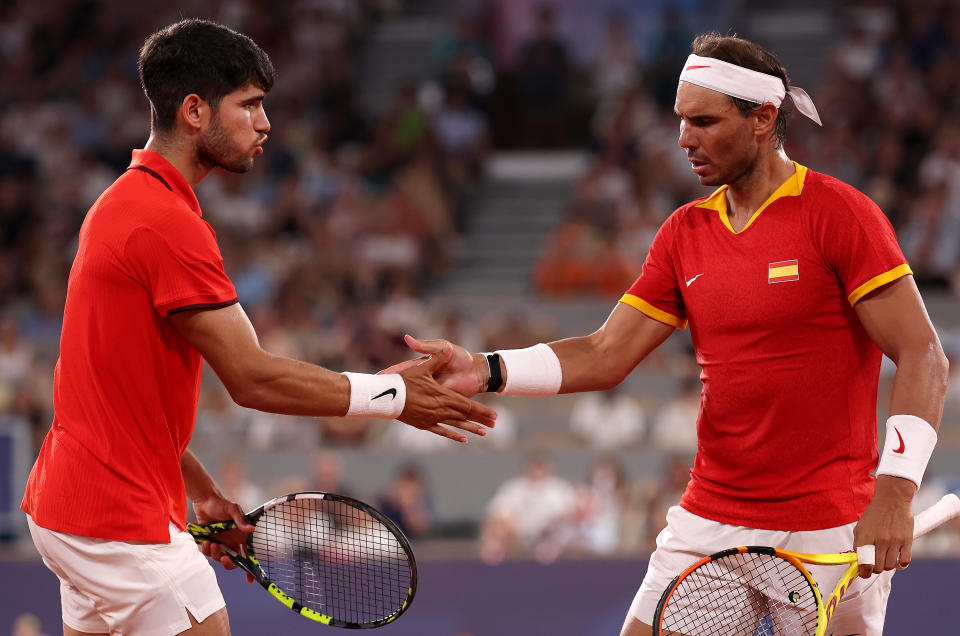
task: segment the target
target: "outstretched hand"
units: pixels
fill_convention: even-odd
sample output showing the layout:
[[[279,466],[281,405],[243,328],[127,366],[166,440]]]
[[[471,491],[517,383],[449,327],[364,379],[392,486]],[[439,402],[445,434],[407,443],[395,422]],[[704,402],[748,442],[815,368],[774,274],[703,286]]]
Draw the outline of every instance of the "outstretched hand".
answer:
[[[398,373],[403,377],[408,395],[403,411],[398,419],[410,425],[463,443],[467,442],[467,437],[447,427],[452,427],[480,435],[486,435],[486,427],[494,427],[496,413],[488,407],[464,396],[473,395],[479,391],[460,390],[467,384],[461,377],[466,375],[462,370],[467,362],[472,370],[472,355],[464,349],[443,340],[421,341],[405,335],[406,342],[416,351],[431,354],[424,358],[404,362],[384,370],[379,373]]]

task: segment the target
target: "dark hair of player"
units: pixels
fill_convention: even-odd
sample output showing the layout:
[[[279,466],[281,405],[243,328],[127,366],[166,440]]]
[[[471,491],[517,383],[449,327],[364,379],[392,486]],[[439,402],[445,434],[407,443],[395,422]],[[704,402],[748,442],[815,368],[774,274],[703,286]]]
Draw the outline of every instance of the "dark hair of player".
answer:
[[[139,60],[140,81],[151,106],[151,129],[157,131],[169,131],[174,124],[177,111],[187,95],[196,94],[216,110],[224,96],[248,84],[253,84],[265,91],[272,89],[275,78],[275,70],[267,54],[251,39],[224,26],[206,20],[188,19],[163,28],[148,37],[140,51]]]
[[[790,90],[790,81],[786,69],[771,52],[759,45],[734,35],[724,36],[716,32],[706,32],[695,37],[692,46],[692,51],[695,55],[714,58],[752,70],[780,78],[783,82],[786,90]],[[786,138],[787,126],[785,106],[788,100],[783,101],[775,122],[774,133],[777,143],[775,148],[781,148]],[[744,116],[760,107],[758,104],[738,98],[730,97]]]

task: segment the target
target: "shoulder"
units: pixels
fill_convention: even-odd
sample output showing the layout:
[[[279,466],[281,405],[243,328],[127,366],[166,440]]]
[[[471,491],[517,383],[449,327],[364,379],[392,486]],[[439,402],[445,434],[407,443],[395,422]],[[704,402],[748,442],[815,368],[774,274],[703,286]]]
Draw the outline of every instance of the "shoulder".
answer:
[[[661,234],[665,232],[674,235],[681,232],[694,230],[698,227],[708,222],[711,215],[717,213],[711,209],[700,206],[716,194],[702,197],[689,202],[674,210],[663,223],[660,229]]]
[[[835,210],[846,210],[853,213],[864,212],[871,213],[880,212],[879,207],[865,194],[854,187],[834,177],[808,169],[803,188],[802,196],[806,204],[812,204],[813,208]]]

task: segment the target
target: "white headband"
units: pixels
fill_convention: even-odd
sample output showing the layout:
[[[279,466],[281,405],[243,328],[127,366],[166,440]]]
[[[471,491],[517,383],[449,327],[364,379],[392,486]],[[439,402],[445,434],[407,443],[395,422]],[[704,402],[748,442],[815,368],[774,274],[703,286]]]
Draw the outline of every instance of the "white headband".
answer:
[[[777,77],[752,70],[714,58],[702,57],[692,54],[687,59],[680,76],[680,80],[723,93],[727,95],[754,103],[763,104],[768,102],[779,108],[787,92],[781,79]],[[789,93],[798,111],[818,124],[822,126],[817,110],[810,96],[801,88],[795,86],[790,89]]]

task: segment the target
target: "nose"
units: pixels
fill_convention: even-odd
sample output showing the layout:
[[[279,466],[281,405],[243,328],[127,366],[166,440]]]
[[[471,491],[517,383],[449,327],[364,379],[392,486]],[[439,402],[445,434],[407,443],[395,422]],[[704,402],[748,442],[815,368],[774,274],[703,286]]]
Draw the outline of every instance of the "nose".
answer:
[[[266,133],[270,131],[271,127],[269,120],[266,115],[265,110],[261,107],[257,114],[254,124],[256,130],[261,133]]]
[[[680,133],[678,139],[678,145],[685,150],[689,150],[695,147],[696,145],[694,137],[685,124],[685,122],[681,121],[680,126]]]

